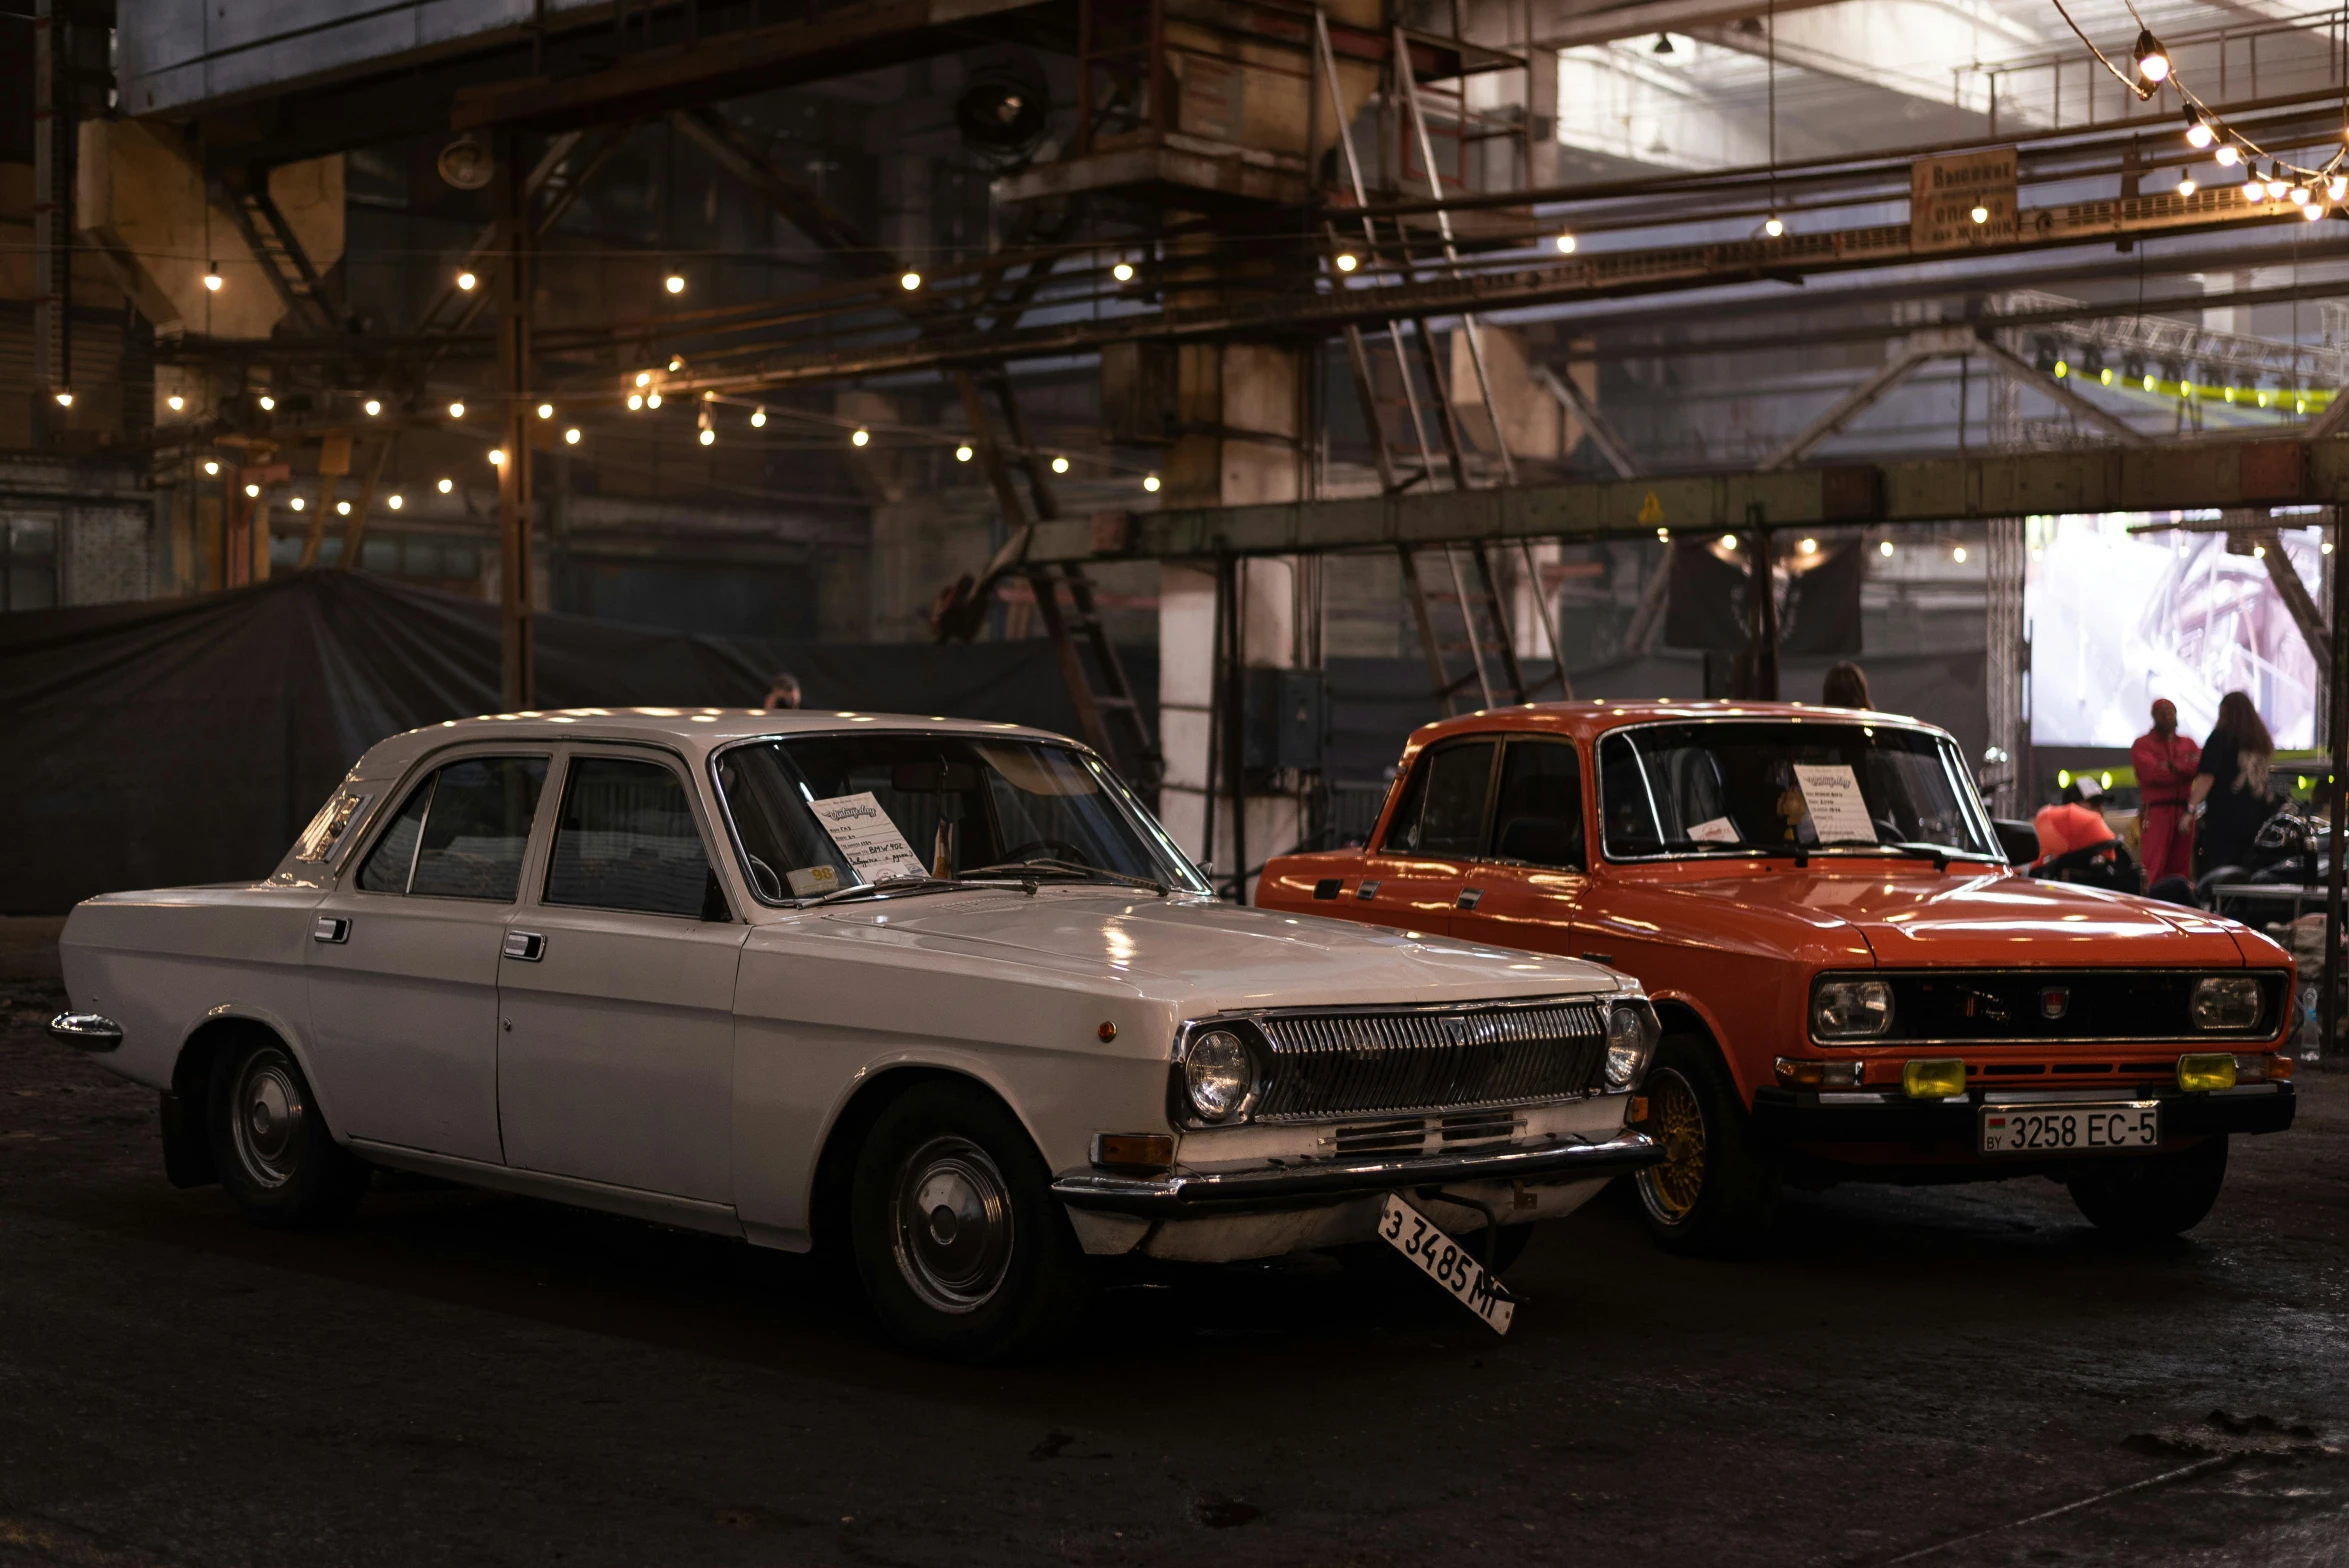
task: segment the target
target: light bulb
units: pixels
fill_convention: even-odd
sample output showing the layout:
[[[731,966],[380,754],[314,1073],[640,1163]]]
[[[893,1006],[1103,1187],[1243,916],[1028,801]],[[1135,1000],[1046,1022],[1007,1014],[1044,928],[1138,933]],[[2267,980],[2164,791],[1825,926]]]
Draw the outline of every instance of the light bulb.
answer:
[[[220,471],[220,465],[217,460],[207,459],[203,465],[205,474],[209,477],[216,477]]]
[[[2056,379],[2063,379],[2068,377],[2069,371],[2068,361],[2060,359],[2055,362],[2052,373]]]
[[[382,405],[379,399],[369,398],[363,404],[364,412],[371,417],[380,415]]]
[[[2156,378],[2149,373],[2142,376],[2142,389],[2150,393],[2156,389]]]
[[[2099,385],[2110,386],[2114,379],[2112,370],[2108,366],[2099,372]]]
[[[1815,538],[1803,538],[1799,544],[1799,552],[1808,555],[1817,553],[1817,542]]]
[[[347,500],[341,500],[336,503],[335,509],[338,515],[349,516],[351,509],[351,503]]]
[[[967,462],[971,460],[974,454],[971,446],[967,444],[957,445],[954,455],[957,462]]]
[[[1962,564],[1967,560],[1967,551],[1963,545],[1953,547],[1952,558],[1955,563]]]
[[[208,291],[217,292],[223,287],[223,279],[218,271],[216,262],[208,262],[207,267],[202,279],[203,285]]]
[[[2349,198],[2349,176],[2336,175],[2327,183],[2327,199],[2337,203]]]
[[[1349,252],[1342,252],[1335,257],[1335,264],[1338,270],[1344,273],[1351,273],[1359,266],[1358,258]]]
[[[1767,236],[1773,238],[1783,237],[1785,226],[1782,220],[1773,214],[1765,221],[1764,230]]]
[[[2265,189],[2264,182],[2254,178],[2246,181],[2242,188],[2246,201],[2256,203],[2265,199]]]
[[[1659,542],[1669,542],[1670,535],[1668,527],[1663,527],[1659,526],[1656,531]]]
[[[672,295],[681,295],[686,286],[686,280],[681,274],[671,273],[666,277],[664,285],[667,292]]]
[[[653,374],[649,371],[640,371],[635,378],[635,385],[640,388],[649,386]]]
[[[763,428],[767,421],[767,414],[762,405],[755,409],[749,420],[750,425],[754,428]]]
[[[166,400],[168,408],[175,413],[184,410],[185,400],[180,394],[172,394]]]
[[[1894,555],[1895,551],[1894,543],[1890,540],[1883,540],[1879,546],[1880,554],[1884,557],[1888,558]]]
[[[2214,133],[2198,109],[2189,108],[2187,112],[2188,124],[2184,135],[2189,145],[2198,150],[2208,148],[2216,138]]]
[[[460,401],[452,401],[448,406],[449,416],[453,419],[460,419],[464,417],[466,405]]]
[[[1070,467],[1069,460],[1064,456],[1055,456],[1051,464],[1052,471],[1056,474],[1064,474],[1068,472]]]
[[[2182,177],[2176,188],[2177,194],[2182,198],[2192,196],[2198,188],[2198,184],[2192,177]]]
[[[60,390],[53,394],[56,402],[60,407],[71,408],[74,399],[71,390]]]
[[[699,431],[698,441],[704,446],[713,445],[715,440],[714,429],[704,428]]]
[[[852,433],[851,440],[853,446],[861,448],[869,444],[871,438],[869,430],[862,428],[858,428]]]
[[[2149,30],[2142,30],[2132,52],[2138,75],[2148,84],[2158,85],[2170,76],[2171,62],[2162,46]]]
[[[637,411],[643,408],[645,400],[641,393],[631,393],[627,400],[627,407],[632,411]]]
[[[646,408],[657,410],[662,404],[662,397],[657,391],[646,396],[645,403]]]
[[[472,291],[477,285],[478,279],[472,271],[461,271],[455,278],[456,287],[464,291]]]
[[[503,466],[506,461],[506,454],[503,449],[491,449],[487,455],[490,463],[494,466]]]
[[[2304,204],[2301,210],[2305,219],[2310,222],[2319,221],[2325,214],[2326,209],[2323,205],[2312,201]]]
[[[388,508],[395,511],[401,509],[404,504],[404,499],[399,493],[393,493],[387,497],[386,503]]]
[[[306,502],[301,496],[295,496],[288,503],[291,510],[300,512],[306,509]]]
[[[1560,233],[1554,240],[1555,247],[1561,254],[1571,254],[1576,251],[1578,242],[1574,235],[1567,233]]]
[[[261,492],[261,487],[256,483],[248,483],[243,489],[248,498],[257,498]]]
[[[1734,551],[1738,546],[1737,536],[1732,533],[1721,536],[1720,543],[1723,548]]]
[[[1990,215],[1986,205],[1977,204],[1970,211],[1971,221],[1977,225],[1982,225],[1986,224]]]
[[[902,274],[899,280],[902,289],[909,292],[916,291],[921,287],[923,280],[918,271],[909,270]]]
[[[685,368],[685,361],[682,356],[673,354],[667,363],[668,371],[673,374],[681,371]]]
[[[1121,283],[1131,281],[1135,272],[1134,267],[1128,262],[1121,260],[1112,267],[1112,275],[1115,280]]]
[[[2303,185],[2294,185],[2287,190],[2286,199],[2297,205],[2305,205],[2308,201],[2310,193],[2307,187]]]
[[[452,493],[454,486],[452,478],[443,477],[438,480],[436,487],[439,493],[446,495]]]
[[[2266,194],[2271,200],[2283,198],[2289,188],[2288,181],[2272,175],[2264,183]]]
[[[551,419],[555,411],[552,404],[542,402],[536,409],[537,417],[543,420]]]
[[[582,433],[579,427],[568,427],[564,433],[564,441],[570,445],[577,445],[581,439]]]
[[[2240,150],[2232,143],[2220,144],[2213,156],[2221,166],[2234,166],[2241,162]]]
[[[1158,476],[1154,474],[1144,476],[1142,483],[1144,490],[1149,493],[1157,493],[1161,487],[1161,482]]]

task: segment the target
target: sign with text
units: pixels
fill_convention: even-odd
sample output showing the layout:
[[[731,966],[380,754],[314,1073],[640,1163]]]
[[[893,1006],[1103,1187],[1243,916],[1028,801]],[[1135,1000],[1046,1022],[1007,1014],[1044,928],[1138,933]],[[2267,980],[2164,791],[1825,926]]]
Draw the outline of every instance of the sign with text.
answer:
[[[2014,242],[2018,238],[2017,151],[2009,146],[1948,157],[1920,159],[1912,164],[1911,248],[1916,254],[1946,252]]]

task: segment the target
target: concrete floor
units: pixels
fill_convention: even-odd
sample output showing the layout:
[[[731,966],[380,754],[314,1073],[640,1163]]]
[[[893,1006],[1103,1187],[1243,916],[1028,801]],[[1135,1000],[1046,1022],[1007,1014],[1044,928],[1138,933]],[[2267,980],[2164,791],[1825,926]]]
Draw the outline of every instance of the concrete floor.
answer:
[[[325,1236],[263,1234],[239,1222],[218,1189],[175,1193],[162,1179],[151,1097],[49,1042],[38,1026],[58,1001],[38,932],[0,923],[0,1568],[259,1564],[1416,1564],[1442,1560],[1651,1563],[2349,1565],[2349,1078],[2307,1079],[2298,1131],[2242,1144],[2219,1212],[2186,1242],[2145,1254],[2100,1243],[2055,1187],[2035,1182],[1935,1191],[1848,1189],[1792,1200],[1771,1256],[1731,1266],[1657,1256],[1613,1201],[1548,1228],[1511,1279],[1530,1301],[1499,1340],[1418,1279],[1365,1280],[1316,1261],[1192,1273],[1109,1293],[1081,1341],[1046,1366],[974,1372],[909,1361],[791,1258],[528,1201],[414,1186],[372,1194],[349,1229]]]

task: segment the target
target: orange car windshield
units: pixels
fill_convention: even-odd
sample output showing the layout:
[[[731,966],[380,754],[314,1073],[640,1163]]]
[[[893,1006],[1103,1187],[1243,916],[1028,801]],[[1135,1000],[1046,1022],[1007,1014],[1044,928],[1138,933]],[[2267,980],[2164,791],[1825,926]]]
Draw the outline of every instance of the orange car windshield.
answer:
[[[1614,860],[1822,852],[1957,855],[2000,859],[1989,823],[1952,742],[1940,734],[1878,725],[1763,720],[1640,725],[1609,732],[1597,749],[1604,850]]]

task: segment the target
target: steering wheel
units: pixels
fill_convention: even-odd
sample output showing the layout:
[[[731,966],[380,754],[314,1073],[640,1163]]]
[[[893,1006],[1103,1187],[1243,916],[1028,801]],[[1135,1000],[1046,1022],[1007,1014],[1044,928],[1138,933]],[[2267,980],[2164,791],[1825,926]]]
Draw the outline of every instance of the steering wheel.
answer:
[[[1091,864],[1084,851],[1068,841],[1054,838],[1037,838],[1002,852],[1000,862],[1016,862],[1036,858],[1060,859],[1079,864]],[[1039,858],[1037,851],[1044,852]]]

